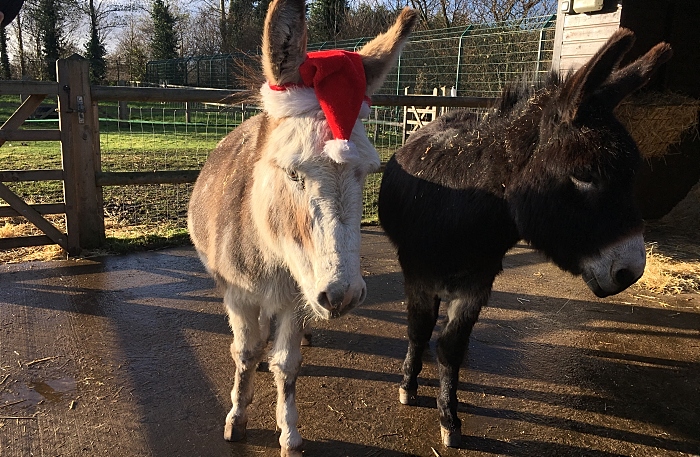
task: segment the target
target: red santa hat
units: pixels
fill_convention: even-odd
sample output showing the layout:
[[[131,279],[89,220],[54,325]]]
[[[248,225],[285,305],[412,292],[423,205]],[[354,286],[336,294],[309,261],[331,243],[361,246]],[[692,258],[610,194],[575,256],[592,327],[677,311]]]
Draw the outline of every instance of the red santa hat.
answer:
[[[356,146],[350,139],[351,133],[365,101],[366,81],[364,68],[360,54],[341,50],[309,52],[306,59],[299,68],[303,87],[313,88],[314,93],[329,125],[333,138],[324,144],[324,151],[330,158],[339,163],[346,162],[352,156],[357,154]],[[295,86],[280,86],[268,85],[272,91],[286,91]],[[292,107],[286,106],[288,110]]]

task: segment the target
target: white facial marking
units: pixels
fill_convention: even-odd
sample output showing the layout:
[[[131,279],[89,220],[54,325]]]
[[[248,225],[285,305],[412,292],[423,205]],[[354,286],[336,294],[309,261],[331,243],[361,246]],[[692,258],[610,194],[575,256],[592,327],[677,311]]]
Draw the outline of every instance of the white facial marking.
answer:
[[[281,119],[268,140],[266,154],[271,160],[257,163],[254,173],[253,210],[256,225],[261,228],[261,237],[268,246],[265,256],[278,257],[286,265],[299,287],[303,300],[316,316],[325,319],[340,316],[362,302],[366,295],[366,285],[361,275],[360,262],[360,226],[362,211],[363,189],[366,174],[379,168],[380,160],[377,152],[368,139],[362,123],[358,120],[353,129],[350,140],[351,150],[343,151],[336,157],[323,151],[331,136],[326,119],[318,107],[316,111]],[[279,233],[280,227],[301,228],[302,235],[290,233]],[[270,219],[285,221],[292,215],[296,224],[270,224]],[[289,204],[280,206],[277,202],[277,195],[284,195]],[[289,177],[291,169],[295,178],[303,179],[303,187]],[[284,183],[277,182],[275,176],[284,176]],[[272,100],[277,100],[277,92],[271,94]]]

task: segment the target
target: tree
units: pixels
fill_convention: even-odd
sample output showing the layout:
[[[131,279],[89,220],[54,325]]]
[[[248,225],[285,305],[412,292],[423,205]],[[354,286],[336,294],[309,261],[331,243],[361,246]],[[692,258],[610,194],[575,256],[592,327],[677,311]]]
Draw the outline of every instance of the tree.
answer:
[[[11,75],[9,58],[7,52],[7,36],[5,31],[5,27],[0,27],[0,79],[8,80],[11,79]]]
[[[151,13],[154,29],[151,44],[151,57],[155,60],[162,60],[176,58],[177,56],[178,45],[175,26],[177,22],[175,15],[171,12],[170,7],[161,0],[154,0]]]
[[[137,27],[137,21],[132,18],[119,36],[115,52],[113,58],[117,61],[115,67],[116,73],[111,76],[116,80],[141,81],[145,79],[147,56],[147,34],[142,30]]]
[[[22,27],[24,16],[19,12],[13,25],[15,30],[17,39],[17,48],[19,60],[20,73],[19,74],[20,79],[24,78],[27,72],[26,69],[26,59],[24,47],[24,40],[22,31]]]
[[[270,0],[229,0],[228,11],[226,11],[226,7],[225,0],[220,0],[219,6],[221,41],[221,52],[228,53],[253,49],[260,45],[264,21]]]
[[[190,14],[184,15],[181,20],[180,25],[181,46],[180,51],[182,55],[190,56],[203,55],[211,55],[223,52],[224,46],[222,45],[221,12],[218,6],[204,4],[198,9]]]
[[[37,23],[39,35],[38,43],[41,50],[41,56],[43,61],[42,70],[42,78],[50,80],[56,80],[56,66],[55,62],[61,57],[62,45],[62,38],[59,25],[60,19],[60,5],[58,0],[39,0],[37,11]]]
[[[536,15],[552,14],[556,12],[557,4],[557,0],[469,0],[469,4],[468,8],[472,11],[471,15],[474,22],[485,22],[513,20]]]
[[[348,9],[346,0],[316,0],[310,5],[308,26],[311,41],[337,41],[343,29]]]
[[[90,68],[89,71],[90,81],[93,83],[99,83],[103,81],[106,75],[106,50],[99,33],[98,26],[97,12],[94,4],[94,0],[89,0],[90,32],[91,32],[90,39],[86,44],[85,48],[86,52],[86,57],[89,61]]]
[[[355,7],[349,9],[346,15],[344,27],[341,34],[341,38],[345,39],[363,37],[373,37],[385,32],[394,22],[401,8],[391,9],[382,3],[378,3],[371,5],[368,3],[361,3]]]

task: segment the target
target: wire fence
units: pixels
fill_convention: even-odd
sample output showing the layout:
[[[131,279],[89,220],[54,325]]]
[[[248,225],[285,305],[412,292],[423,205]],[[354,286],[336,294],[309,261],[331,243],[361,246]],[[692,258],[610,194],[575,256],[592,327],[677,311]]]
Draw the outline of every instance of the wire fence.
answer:
[[[552,58],[556,15],[530,17],[516,20],[416,32],[412,34],[396,66],[378,93],[385,94],[403,94],[406,87],[411,88],[411,93],[423,93],[435,87],[454,87],[459,95],[491,97],[497,94],[506,82],[519,78],[523,75],[531,76],[549,71]],[[208,56],[199,56],[148,62],[146,68],[146,82],[153,84],[164,84],[233,89],[244,87],[242,82],[248,79],[244,73],[250,68],[257,68],[258,49],[247,53],[227,54]],[[358,50],[369,41],[371,36],[348,40],[308,44],[309,51],[328,49]]]
[[[106,102],[99,104],[101,161],[101,171],[199,170],[219,141],[238,125],[259,112],[259,108],[251,105],[226,105],[191,103],[139,103],[123,104]],[[103,188],[105,219],[108,237],[125,232],[139,236],[145,233],[159,233],[186,229],[187,206],[192,188],[192,184],[161,184],[155,185],[108,186]],[[620,106],[616,112],[638,143],[644,158],[663,156],[671,144],[678,142],[682,134],[697,123],[697,101],[664,96],[635,98]],[[60,144],[56,142],[8,142],[0,150],[0,164],[3,169],[60,169]],[[404,136],[403,107],[374,106],[365,124],[367,134],[385,163],[401,145]],[[9,182],[8,187],[28,201],[35,203],[57,203],[63,200],[62,181],[42,182]],[[381,174],[368,175],[364,192],[363,223],[377,223],[377,203]],[[51,128],[57,119],[34,117],[25,128]],[[10,100],[0,96],[0,105],[7,104],[7,112],[13,111],[20,102],[19,98]],[[0,228],[5,222],[13,218],[0,218]],[[652,138],[649,131],[658,132]]]
[[[457,95],[492,97],[497,95],[506,82],[549,70],[552,56],[555,15],[512,21],[414,33],[379,94],[403,94],[406,87],[413,93],[431,93],[435,87],[455,88]],[[228,132],[259,111],[256,106],[185,103],[114,103],[99,103],[101,161],[102,171],[140,171],[200,169],[209,153]],[[103,188],[105,222],[108,236],[126,232],[137,234],[165,232],[186,229],[187,206],[192,184],[161,184],[163,185],[109,186]],[[147,79],[142,85],[163,84],[235,89],[245,77],[241,72],[258,66],[255,55],[241,54],[235,55],[202,56],[147,63]],[[403,108],[376,106],[365,124],[367,133],[385,163],[400,145],[403,139]],[[62,201],[62,183],[10,183],[13,189],[29,201],[47,203]],[[377,203],[381,174],[368,175],[365,191],[363,222],[377,222]],[[360,39],[310,44],[308,50],[339,49],[357,50],[370,39]],[[60,145],[49,143],[41,147],[54,148],[51,164],[41,163],[48,154],[39,151],[36,156],[37,163],[25,164],[31,168],[55,168],[60,160]],[[47,123],[58,122],[54,115],[32,120],[27,128],[51,128]],[[23,154],[4,145],[0,160],[4,163]],[[20,169],[25,165],[8,162],[4,169]]]
[[[245,120],[260,112],[258,106],[191,103],[129,103],[105,102],[98,105],[100,140],[101,172],[132,171],[200,170],[208,155],[222,138]],[[187,228],[187,206],[193,184],[160,184],[153,185],[105,186],[103,192],[106,231],[108,236],[128,237],[149,234],[165,234]],[[9,142],[0,149],[0,166],[4,169],[61,169],[60,141],[43,142]],[[403,133],[403,108],[375,106],[365,124],[368,136],[379,152],[382,162],[386,162],[402,143]],[[63,188],[61,180],[38,182],[8,182],[7,186],[27,202],[47,204],[63,202]],[[365,189],[363,223],[377,222],[377,202],[381,173],[368,176]],[[32,117],[24,123],[26,129],[49,129],[59,127],[54,109],[46,109],[51,114],[43,118]],[[0,97],[0,109],[8,113],[13,112],[22,101],[17,97]],[[15,225],[21,221],[16,217],[0,217],[0,226]],[[27,225],[27,235],[40,234],[33,226]],[[62,218],[54,218],[57,225],[62,226]]]
[[[258,108],[253,106],[220,106],[208,104],[186,104],[169,103],[149,105],[145,104],[128,108],[128,120],[119,120],[118,104],[100,106],[101,155],[103,171],[140,171],[200,169],[208,154],[225,135],[246,119],[258,113]],[[107,232],[139,227],[147,231],[157,228],[167,230],[186,227],[187,204],[192,188],[192,184],[161,184],[163,185],[112,186],[103,188]],[[401,119],[403,110],[399,107],[373,107],[370,117],[366,122],[367,133],[377,149],[383,162],[387,161],[402,142],[403,129]],[[377,199],[381,174],[368,176],[366,188],[363,219],[365,223],[377,221]]]

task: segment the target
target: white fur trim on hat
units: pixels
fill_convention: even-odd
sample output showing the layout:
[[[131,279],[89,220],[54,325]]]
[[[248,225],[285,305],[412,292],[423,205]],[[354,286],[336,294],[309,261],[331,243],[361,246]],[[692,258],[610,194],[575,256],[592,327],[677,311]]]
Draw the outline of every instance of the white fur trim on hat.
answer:
[[[285,90],[273,90],[268,83],[264,83],[260,90],[264,110],[271,116],[278,119],[295,116],[310,112],[321,111],[320,105],[313,88],[300,86],[294,86],[286,87]]]

